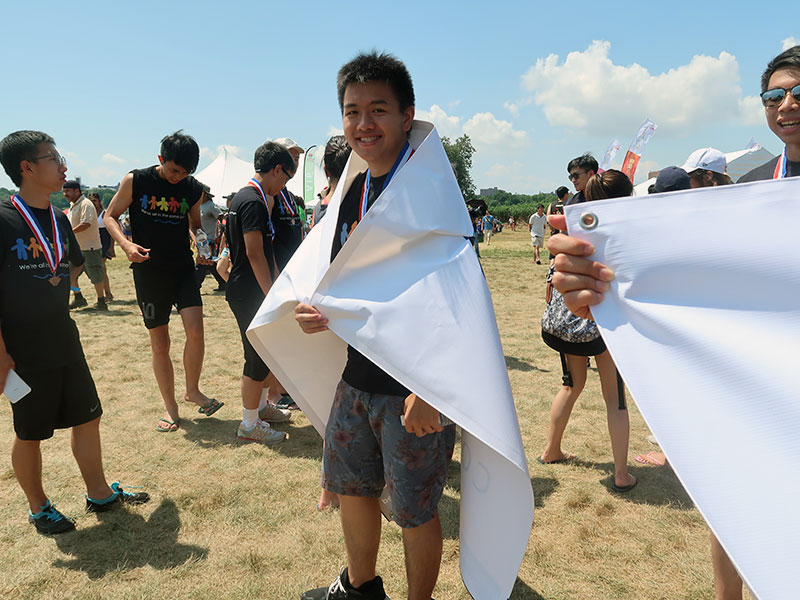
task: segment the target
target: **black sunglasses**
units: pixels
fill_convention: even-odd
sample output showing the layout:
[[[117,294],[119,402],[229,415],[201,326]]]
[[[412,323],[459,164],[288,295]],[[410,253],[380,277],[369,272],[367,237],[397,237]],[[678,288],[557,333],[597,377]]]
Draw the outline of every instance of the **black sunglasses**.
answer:
[[[777,88],[768,90],[761,94],[762,103],[767,108],[774,108],[780,106],[784,100],[787,92],[791,94],[793,98],[796,102],[800,103],[800,83],[790,89]]]
[[[587,172],[573,172],[575,173],[570,173],[568,176],[569,180],[573,181],[577,180],[580,176],[586,173]]]

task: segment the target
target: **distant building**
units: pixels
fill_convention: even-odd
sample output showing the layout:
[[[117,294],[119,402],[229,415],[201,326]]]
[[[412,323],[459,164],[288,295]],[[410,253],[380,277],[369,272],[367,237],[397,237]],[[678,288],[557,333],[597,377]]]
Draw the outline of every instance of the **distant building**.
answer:
[[[483,197],[490,196],[500,191],[499,188],[495,187],[490,187],[492,188],[484,188],[480,189],[479,194],[479,195]]]

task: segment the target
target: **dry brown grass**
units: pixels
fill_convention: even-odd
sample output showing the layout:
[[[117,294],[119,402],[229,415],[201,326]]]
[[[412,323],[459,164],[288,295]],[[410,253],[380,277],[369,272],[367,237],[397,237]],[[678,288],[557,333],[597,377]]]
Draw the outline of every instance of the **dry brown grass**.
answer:
[[[319,494],[320,438],[302,415],[294,416],[288,442],[276,449],[236,442],[235,433],[239,420],[240,341],[233,317],[210,277],[204,283],[207,352],[201,389],[227,403],[217,414],[208,419],[185,407],[179,433],[161,434],[153,430],[162,408],[150,366],[149,344],[135,304],[130,273],[122,258],[109,263],[115,300],[110,314],[76,313],[75,317],[104,406],[102,433],[108,478],[145,487],[154,497],[149,505],[98,515],[83,514],[82,482],[69,450],[69,433],[61,432],[43,445],[45,489],[64,512],[78,518],[78,531],[53,538],[37,536],[25,518],[26,507],[8,460],[13,432],[8,403],[0,403],[0,456],[6,457],[0,468],[0,508],[7,517],[0,534],[0,597],[7,599],[173,599],[296,599],[303,590],[329,583],[345,559],[337,512],[317,513],[314,507]],[[604,407],[595,372],[572,417],[564,445],[581,456],[578,465],[540,466],[535,460],[546,443],[549,406],[560,384],[559,357],[542,343],[539,335],[545,266],[534,266],[527,232],[496,234],[490,248],[482,247],[483,263],[494,299],[536,497],[536,510],[530,543],[512,598],[558,600],[712,598],[713,589],[707,528],[669,468],[639,467],[632,456],[653,449],[646,441],[648,430],[632,406],[631,471],[641,482],[624,498],[608,492],[611,463]],[[442,568],[436,599],[468,598],[458,572],[458,450],[441,507],[445,538]],[[401,535],[395,524],[384,526],[378,568],[393,599],[405,597],[405,582]],[[173,354],[179,391],[182,395],[181,351],[184,337],[177,315],[172,315]]]

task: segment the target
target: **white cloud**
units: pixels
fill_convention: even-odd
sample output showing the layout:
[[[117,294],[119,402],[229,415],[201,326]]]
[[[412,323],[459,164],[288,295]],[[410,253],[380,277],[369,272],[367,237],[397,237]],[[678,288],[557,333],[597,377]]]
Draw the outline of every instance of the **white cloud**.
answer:
[[[211,149],[208,147],[201,147],[200,150],[200,158],[203,159],[211,159],[215,158],[216,155],[212,153]]]
[[[459,117],[449,115],[439,106],[435,104],[428,110],[419,109],[415,111],[415,118],[425,121],[432,122],[436,127],[440,136],[445,136],[451,138],[456,138],[460,136],[462,130]]]
[[[452,109],[451,110],[455,108],[461,104],[461,99],[457,99],[448,103],[448,109]]]
[[[782,50],[786,50],[800,44],[800,38],[794,37],[786,37],[782,42]]]
[[[660,135],[682,135],[695,128],[718,122],[752,123],[753,117],[754,97],[742,98],[738,64],[734,55],[722,51],[718,57],[695,55],[688,65],[682,65],[660,74],[652,74],[640,64],[624,66],[614,64],[609,57],[610,43],[606,41],[594,41],[584,52],[570,52],[562,63],[555,53],[538,60],[522,77],[522,87],[532,93],[533,102],[541,107],[550,124],[593,135],[620,135],[633,134],[643,119],[650,116],[661,128]]]
[[[506,164],[494,164],[484,173],[485,177],[493,180],[496,179],[507,176],[511,171],[511,167]]]
[[[87,164],[82,160],[77,153],[71,151],[67,151],[63,153],[68,160],[68,164],[72,166],[84,166]]]
[[[342,128],[337,126],[331,125],[328,130],[327,134],[328,138],[338,135],[343,135],[344,133]]]
[[[514,130],[512,123],[508,121],[496,119],[491,112],[476,114],[463,125],[463,131],[468,134],[475,147],[488,146],[503,147],[509,149],[514,149],[526,146],[529,140],[528,135],[525,131]]]
[[[121,178],[121,174],[115,170],[105,166],[89,168],[88,172],[92,180],[98,184],[110,185],[118,183]]]
[[[101,161],[103,162],[115,164],[121,164],[125,162],[122,158],[116,156],[110,153],[107,153],[102,156]]]
[[[517,118],[519,115],[519,107],[517,104],[509,102],[510,101],[505,101],[504,104],[504,108],[505,108],[511,113],[513,117]]]

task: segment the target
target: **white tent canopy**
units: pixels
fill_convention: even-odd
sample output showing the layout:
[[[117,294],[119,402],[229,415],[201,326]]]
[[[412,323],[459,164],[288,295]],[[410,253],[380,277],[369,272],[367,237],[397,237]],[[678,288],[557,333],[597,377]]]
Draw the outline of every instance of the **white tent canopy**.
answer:
[[[775,156],[752,140],[745,149],[732,152],[725,153],[727,164],[727,173],[735,183],[743,175],[756,167],[765,163]],[[634,188],[634,196],[640,196],[647,195],[649,186],[655,184],[656,178],[651,178],[646,181],[636,185]]]
[[[213,200],[219,207],[225,207],[225,196],[236,192],[245,186],[254,173],[253,163],[239,158],[229,151],[224,145],[218,156],[205,168],[195,175],[196,179],[208,186],[214,196]],[[317,194],[328,185],[322,166],[323,152],[317,151],[319,147],[314,147],[314,151],[310,153],[311,160],[315,163],[311,176],[313,187],[309,187],[310,197],[306,197],[304,193],[304,181],[306,153],[300,155],[296,175],[288,182],[287,187],[292,193],[305,199],[306,208],[311,208],[316,205],[318,201]]]

